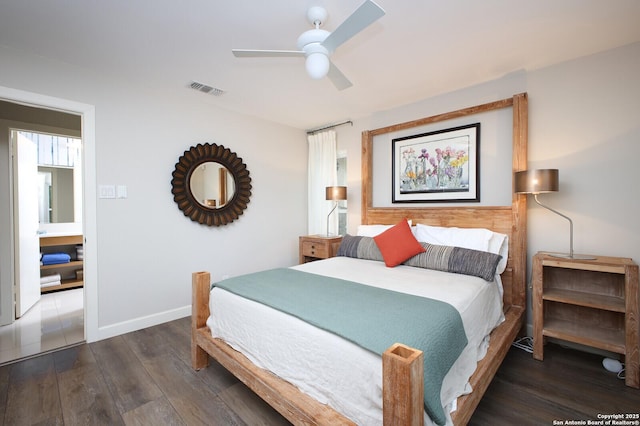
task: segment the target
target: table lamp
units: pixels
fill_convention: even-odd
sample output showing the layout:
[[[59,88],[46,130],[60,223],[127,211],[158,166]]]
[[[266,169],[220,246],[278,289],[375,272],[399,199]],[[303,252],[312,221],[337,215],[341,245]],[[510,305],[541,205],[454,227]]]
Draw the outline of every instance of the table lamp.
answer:
[[[326,189],[326,200],[330,200],[335,202],[334,206],[331,210],[327,216],[327,236],[329,236],[329,220],[331,215],[338,205],[339,200],[347,200],[347,186],[327,186]]]
[[[533,194],[535,202],[542,207],[555,213],[568,220],[570,225],[570,248],[568,254],[560,253],[550,253],[550,256],[573,259],[596,259],[592,256],[575,254],[573,250],[573,221],[567,216],[541,203],[538,199],[538,194],[542,193],[559,191],[559,173],[558,169],[538,169],[534,170],[519,171],[515,173],[515,192],[525,194]]]

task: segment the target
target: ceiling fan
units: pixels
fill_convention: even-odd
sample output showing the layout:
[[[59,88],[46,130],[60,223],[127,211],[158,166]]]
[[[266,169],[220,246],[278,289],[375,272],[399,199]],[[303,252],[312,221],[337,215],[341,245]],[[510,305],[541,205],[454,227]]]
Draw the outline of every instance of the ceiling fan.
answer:
[[[305,64],[306,70],[311,78],[320,79],[327,76],[338,90],[343,90],[353,85],[346,77],[329,59],[330,55],[341,45],[384,15],[385,11],[373,1],[367,0],[357,9],[339,26],[332,33],[320,28],[327,18],[327,11],[319,6],[312,7],[308,10],[307,17],[314,28],[301,34],[297,41],[298,50],[262,50],[232,49],[233,54],[237,57],[281,57],[302,56],[306,57]]]

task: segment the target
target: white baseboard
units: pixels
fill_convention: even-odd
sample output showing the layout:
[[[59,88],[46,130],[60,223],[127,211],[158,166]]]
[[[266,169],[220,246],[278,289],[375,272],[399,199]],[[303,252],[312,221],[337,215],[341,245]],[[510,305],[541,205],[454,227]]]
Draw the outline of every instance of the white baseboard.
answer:
[[[161,324],[167,322],[186,317],[191,315],[191,305],[182,307],[146,316],[137,318],[114,324],[103,327],[99,327],[96,338],[90,341],[96,341],[105,339]]]

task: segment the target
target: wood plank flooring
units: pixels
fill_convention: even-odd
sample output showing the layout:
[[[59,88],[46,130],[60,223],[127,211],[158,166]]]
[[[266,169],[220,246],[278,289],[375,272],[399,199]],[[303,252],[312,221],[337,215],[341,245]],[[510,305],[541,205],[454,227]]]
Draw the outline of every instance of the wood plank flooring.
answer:
[[[78,346],[0,367],[0,425],[286,425],[290,424],[219,365],[215,363],[198,373],[190,368],[190,328],[189,317],[98,342]],[[473,417],[470,425],[552,425],[554,421],[596,419],[597,414],[640,413],[640,391],[624,386],[624,382],[602,368],[600,357],[548,344],[544,362],[534,361],[530,354],[514,348],[510,352]]]

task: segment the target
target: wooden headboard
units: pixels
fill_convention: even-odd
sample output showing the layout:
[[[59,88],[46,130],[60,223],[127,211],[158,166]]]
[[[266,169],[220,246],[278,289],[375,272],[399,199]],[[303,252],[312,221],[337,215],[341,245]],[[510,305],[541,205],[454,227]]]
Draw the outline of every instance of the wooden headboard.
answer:
[[[509,235],[509,253],[507,267],[502,276],[504,291],[504,307],[506,312],[512,305],[524,308],[526,304],[526,195],[513,193],[513,173],[527,168],[528,117],[528,101],[526,92],[506,99],[377,129],[362,132],[362,224],[394,224],[406,217],[414,222],[436,226],[485,228]],[[512,141],[513,145],[512,168],[512,206],[410,207],[373,207],[373,150],[374,136],[390,133],[451,119],[472,115],[504,108],[513,108],[513,126]]]

